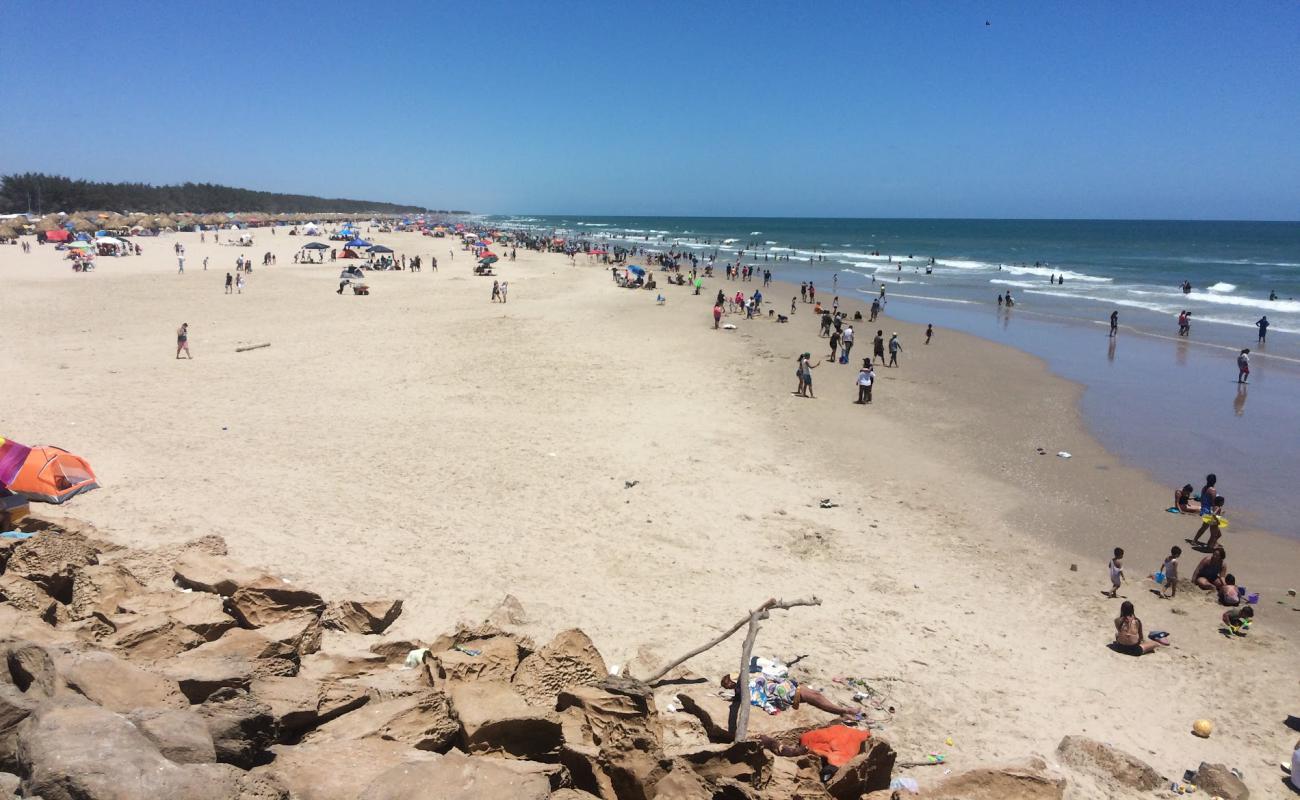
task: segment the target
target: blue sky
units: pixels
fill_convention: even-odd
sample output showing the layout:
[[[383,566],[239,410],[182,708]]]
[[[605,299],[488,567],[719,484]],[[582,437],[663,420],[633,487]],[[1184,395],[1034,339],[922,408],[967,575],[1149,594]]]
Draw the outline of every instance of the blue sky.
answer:
[[[6,95],[0,119],[0,172],[37,170],[98,179],[177,182],[186,180],[496,212],[721,215],[1300,219],[1300,3],[768,3],[764,2],[548,3],[69,3],[58,7],[9,0],[0,72]]]

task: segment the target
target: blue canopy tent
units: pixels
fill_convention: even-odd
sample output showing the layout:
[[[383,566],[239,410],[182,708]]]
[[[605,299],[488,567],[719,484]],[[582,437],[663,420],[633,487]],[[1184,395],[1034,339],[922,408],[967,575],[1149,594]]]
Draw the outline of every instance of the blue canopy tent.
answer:
[[[359,238],[356,238],[343,245],[347,248],[368,248],[372,247],[372,244]]]
[[[391,253],[395,252],[392,249],[382,245],[376,245],[371,248],[371,253]]]

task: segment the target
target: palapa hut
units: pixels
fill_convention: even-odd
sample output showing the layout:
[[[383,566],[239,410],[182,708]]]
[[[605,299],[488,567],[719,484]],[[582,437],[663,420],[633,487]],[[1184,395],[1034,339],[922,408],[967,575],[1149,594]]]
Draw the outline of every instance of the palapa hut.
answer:
[[[19,230],[7,222],[5,222],[0,224],[0,241],[7,241],[15,239],[19,236]]]
[[[99,224],[95,221],[88,219],[79,217],[72,220],[73,228],[74,232],[81,233],[92,233],[99,230]]]
[[[45,216],[37,222],[36,228],[37,232],[63,229],[65,217],[55,214],[51,214]]]

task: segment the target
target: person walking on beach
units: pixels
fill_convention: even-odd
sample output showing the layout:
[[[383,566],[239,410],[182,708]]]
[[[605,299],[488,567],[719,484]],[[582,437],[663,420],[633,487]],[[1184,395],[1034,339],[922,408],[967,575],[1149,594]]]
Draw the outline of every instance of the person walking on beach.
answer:
[[[835,363],[841,335],[838,330],[831,333],[829,339],[830,351],[829,360],[831,363]]]
[[[925,335],[925,340],[924,344],[926,345],[930,344],[933,333],[933,325],[928,323]]]
[[[178,274],[183,274],[184,270],[184,266],[185,258],[182,252],[177,258],[178,260]]]
[[[870,314],[869,321],[875,321],[880,311],[880,304],[879,299],[873,299],[870,310]]]
[[[233,291],[233,278],[232,274],[228,272],[225,278],[225,294],[231,294]]]
[[[864,359],[856,382],[858,387],[858,395],[857,404],[870,404],[872,401],[872,388],[874,381],[874,371],[871,363],[871,359]]]
[[[205,256],[203,260],[203,270],[207,272],[208,266],[208,260],[209,260],[207,256]]]
[[[1163,562],[1160,570],[1164,577],[1164,582],[1159,596],[1170,599],[1175,598],[1177,588],[1179,559],[1182,553],[1181,548],[1173,545],[1169,556]]]
[[[792,297],[791,305],[789,314],[792,316],[796,313],[796,298]]]
[[[500,297],[500,286],[499,281],[494,280],[491,292],[491,302],[495,303],[499,301]]]
[[[1243,384],[1248,383],[1250,371],[1249,362],[1250,349],[1242,349],[1237,359],[1237,365],[1239,370],[1238,383]]]
[[[723,314],[722,300],[718,300],[715,304],[713,308],[714,329],[717,330],[720,326],[720,321]]]
[[[841,342],[843,354],[843,363],[847,363],[854,343],[854,331],[851,324],[846,326],[841,336]]]
[[[508,301],[508,281],[502,281],[500,287],[500,302],[504,304]]]
[[[180,359],[182,351],[188,359],[192,360],[192,356],[189,350],[188,343],[188,323],[183,323],[177,331],[177,346],[176,359]]]
[[[1259,330],[1257,343],[1263,344],[1266,342],[1267,330],[1270,324],[1266,316],[1263,316],[1260,320],[1255,323]]]
[[[1112,337],[1116,336],[1118,328],[1118,319],[1119,317],[1118,310],[1113,310],[1110,316],[1110,323],[1109,336]]]
[[[877,333],[873,339],[873,354],[872,358],[873,364],[875,358],[879,358],[881,363],[884,364],[886,360],[885,355],[883,331],[878,329]]]
[[[236,276],[235,282],[236,294],[242,294],[242,290],[245,285],[245,279],[242,273]]]
[[[821,319],[821,326],[819,336],[824,337],[830,336],[830,332],[832,321],[832,319],[829,312],[823,311]]]
[[[807,285],[805,282],[801,282],[800,289],[800,296],[801,302],[807,302]]]
[[[903,349],[901,343],[898,338],[898,333],[894,332],[891,336],[888,345],[889,355],[890,353],[888,367],[898,367],[897,357],[899,352]]]
[[[1190,322],[1191,312],[1187,310],[1183,310],[1179,316],[1179,336],[1189,336],[1190,330]]]
[[[1124,555],[1123,548],[1115,547],[1112,559],[1108,563],[1108,571],[1112,587],[1109,593],[1102,592],[1108,597],[1116,598],[1124,576],[1122,563]]]

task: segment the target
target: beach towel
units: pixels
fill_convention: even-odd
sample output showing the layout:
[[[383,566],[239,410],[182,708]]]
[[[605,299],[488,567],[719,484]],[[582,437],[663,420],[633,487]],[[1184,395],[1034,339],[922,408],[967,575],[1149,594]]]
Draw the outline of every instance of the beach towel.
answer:
[[[801,736],[800,743],[810,751],[822,756],[833,766],[838,767],[842,766],[861,753],[864,742],[870,738],[870,732],[841,725],[834,725],[810,731]]]
[[[0,484],[7,486],[14,481],[30,453],[30,448],[0,436]]]

